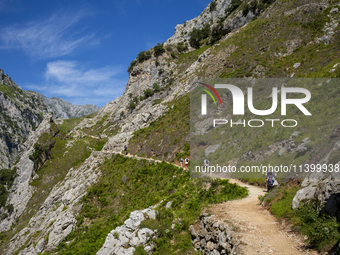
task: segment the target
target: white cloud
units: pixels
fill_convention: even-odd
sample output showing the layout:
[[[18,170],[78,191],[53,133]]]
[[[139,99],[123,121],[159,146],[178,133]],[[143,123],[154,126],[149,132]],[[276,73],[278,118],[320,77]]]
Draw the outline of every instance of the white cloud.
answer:
[[[23,49],[28,54],[36,58],[46,58],[63,56],[72,52],[80,47],[87,47],[95,45],[99,43],[99,40],[95,38],[94,34],[86,33],[83,29],[79,29],[79,21],[91,14],[87,11],[81,10],[76,13],[70,14],[61,14],[59,13],[52,16],[48,19],[43,21],[30,22],[22,26],[15,25],[10,27],[5,27],[0,30],[0,49]]]
[[[30,84],[26,85],[27,88],[41,93],[48,97],[54,96],[59,97],[74,104],[88,104],[92,103],[101,106],[121,95],[124,91],[125,87],[127,81],[119,77],[123,69],[119,67],[109,66],[98,68],[90,68],[75,61],[55,61],[47,63],[47,68],[45,74],[45,84],[41,86]]]

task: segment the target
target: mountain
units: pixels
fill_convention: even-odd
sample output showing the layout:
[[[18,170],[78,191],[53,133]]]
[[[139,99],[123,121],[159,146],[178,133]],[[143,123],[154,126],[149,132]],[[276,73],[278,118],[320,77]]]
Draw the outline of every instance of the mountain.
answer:
[[[45,102],[47,104],[54,110],[56,117],[64,119],[75,118],[85,116],[93,113],[101,109],[97,106],[93,104],[79,105],[74,105],[71,103],[65,101],[65,100],[56,97],[48,98],[36,92],[30,92],[36,94],[42,98]]]
[[[3,70],[0,69],[0,124],[1,128],[0,149],[1,154],[0,163],[1,168],[11,168],[18,159],[20,153],[23,149],[22,146],[24,142],[28,138],[29,134],[37,128],[42,121],[45,115],[52,112],[49,106],[38,96],[25,92],[14,82],[13,82],[9,76],[4,74]]]
[[[1,210],[2,251],[6,254],[35,254],[43,252],[54,252],[58,254],[150,254],[154,252],[160,254],[230,254],[242,248],[243,240],[235,224],[226,217],[213,223],[210,213],[202,213],[202,209],[224,201],[246,197],[247,190],[224,180],[195,175],[177,166],[179,158],[190,156],[191,165],[195,165],[196,158],[207,157],[211,163],[221,162],[236,166],[291,165],[339,165],[339,120],[338,109],[340,94],[336,79],[339,75],[339,1],[291,1],[287,0],[235,1],[214,0],[197,18],[177,26],[173,37],[149,50],[139,53],[128,69],[129,79],[123,95],[107,104],[95,114],[75,119],[67,119],[57,125],[48,117],[29,139],[15,170],[17,175],[14,180],[5,183],[9,193],[7,201]],[[289,128],[268,126],[251,130],[240,126],[236,129],[214,128],[210,119],[197,118],[190,126],[190,114],[196,114],[200,109],[195,88],[202,78],[239,79],[241,93],[248,95],[247,88],[252,84],[255,108],[269,109],[273,98],[271,87],[257,78],[281,78],[274,80],[281,86],[278,94],[282,96],[282,87],[290,88],[294,82],[311,92],[312,100],[306,105],[314,117],[302,116],[299,108],[289,108],[289,117],[298,120],[298,126]],[[280,185],[261,199],[265,208],[283,222],[287,222],[307,240],[312,248],[337,254],[339,245],[339,212],[337,200],[339,196],[338,177],[333,174],[312,176],[294,176],[287,174],[280,177]],[[208,108],[214,114],[223,113],[226,118],[231,118],[232,93],[221,93],[221,105],[209,100]],[[237,176],[247,182],[265,187],[264,176]],[[291,78],[325,78],[320,80],[287,80]],[[255,115],[247,112],[243,119],[255,119]],[[279,110],[272,117],[283,120]],[[128,155],[120,155],[126,145]],[[243,123],[239,116],[235,121]]]

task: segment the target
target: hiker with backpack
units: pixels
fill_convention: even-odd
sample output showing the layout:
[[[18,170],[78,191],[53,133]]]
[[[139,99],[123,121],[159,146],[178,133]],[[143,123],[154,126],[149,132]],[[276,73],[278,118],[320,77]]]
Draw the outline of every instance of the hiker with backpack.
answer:
[[[180,161],[180,166],[182,169],[183,165],[183,158],[181,156]]]
[[[185,159],[185,164],[187,170],[188,168],[189,160],[187,156]]]
[[[277,185],[277,177],[276,173],[271,172],[267,172],[266,182],[267,186],[267,192],[269,192],[272,188],[273,190],[273,187]]]
[[[209,167],[209,160],[206,158],[204,161],[204,167],[205,169]]]

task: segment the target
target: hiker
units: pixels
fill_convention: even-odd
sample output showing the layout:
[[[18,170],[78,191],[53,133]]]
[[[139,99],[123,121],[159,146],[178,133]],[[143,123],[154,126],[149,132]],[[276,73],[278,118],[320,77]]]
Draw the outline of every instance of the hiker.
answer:
[[[185,164],[187,170],[188,168],[189,160],[187,156],[185,159]]]
[[[204,167],[205,169],[209,167],[209,160],[206,158],[205,157],[204,163]]]
[[[125,155],[127,155],[127,146],[125,144],[124,149]]]
[[[183,165],[183,158],[181,156],[180,161],[180,166],[182,169]]]
[[[272,188],[273,190],[273,187],[277,185],[277,177],[276,173],[270,172],[268,172],[267,175],[266,180],[267,188],[267,192],[269,192]]]

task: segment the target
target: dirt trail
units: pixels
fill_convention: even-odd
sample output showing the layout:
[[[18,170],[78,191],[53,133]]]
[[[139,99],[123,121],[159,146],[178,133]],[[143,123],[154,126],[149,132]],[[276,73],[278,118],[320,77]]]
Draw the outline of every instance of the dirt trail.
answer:
[[[264,188],[248,185],[234,179],[230,179],[230,183],[236,183],[249,189],[249,196],[243,199],[239,200],[230,201],[214,205],[208,210],[218,218],[223,221],[231,222],[235,226],[235,230],[240,233],[242,242],[246,244],[242,247],[246,254],[278,254],[287,255],[291,254],[295,255],[300,254],[318,254],[314,251],[309,251],[304,248],[306,246],[301,237],[295,234],[288,229],[285,229],[269,211],[262,207],[259,203],[258,196],[266,194]]]
[[[258,197],[260,195],[265,195],[266,191],[264,188],[245,184],[236,179],[229,179],[229,183],[235,183],[241,186],[248,188],[249,194],[246,198],[238,200],[229,201],[213,205],[208,210],[219,220],[228,222],[235,226],[235,231],[240,234],[240,239],[244,245],[243,245],[242,249],[246,255],[261,254],[290,255],[298,255],[303,254],[318,255],[316,251],[306,249],[306,245],[301,236],[292,232],[289,227],[283,227],[269,211],[260,205]],[[157,162],[162,162],[151,158],[139,157],[134,155],[112,152],[113,153],[122,155],[131,158],[151,160]],[[172,164],[175,166],[180,167],[178,165]]]

